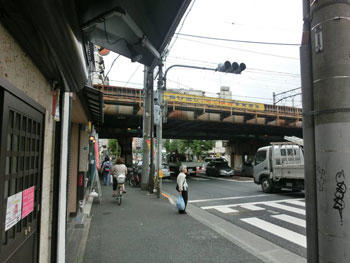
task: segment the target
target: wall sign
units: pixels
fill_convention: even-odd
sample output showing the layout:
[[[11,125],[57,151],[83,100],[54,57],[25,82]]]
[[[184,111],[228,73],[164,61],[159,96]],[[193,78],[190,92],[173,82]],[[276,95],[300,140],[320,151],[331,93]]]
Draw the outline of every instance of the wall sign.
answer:
[[[6,221],[5,219],[5,231],[9,230],[9,229],[15,225],[21,220],[22,210],[21,208],[22,204],[22,192],[20,192],[7,198]]]
[[[22,219],[24,218],[33,211],[34,207],[34,190],[35,190],[34,186],[31,187],[23,191],[22,204]]]

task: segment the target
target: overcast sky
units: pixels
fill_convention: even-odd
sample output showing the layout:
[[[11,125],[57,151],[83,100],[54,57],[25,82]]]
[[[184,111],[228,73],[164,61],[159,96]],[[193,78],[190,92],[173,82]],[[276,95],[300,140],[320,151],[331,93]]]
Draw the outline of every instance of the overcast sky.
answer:
[[[197,70],[174,68],[168,72],[167,88],[178,88],[202,90],[207,92],[211,96],[220,91],[220,86],[230,86],[233,95],[233,99],[267,103],[272,105],[272,92],[277,93],[300,87],[299,46],[281,46],[218,41],[175,35],[169,46],[169,52],[165,66],[168,67],[173,64],[184,64],[209,67],[215,67],[226,60],[239,62],[244,62],[247,66],[246,70],[240,75]],[[299,44],[301,40],[302,28],[302,1],[298,0],[193,0],[176,32],[187,34],[229,39],[255,41]],[[129,59],[120,56],[109,73],[111,85],[143,88],[143,65],[136,63],[131,63]],[[106,71],[108,70],[116,55],[112,53],[105,58]],[[296,96],[294,102],[296,106],[301,107],[301,96]],[[292,101],[290,99],[281,103],[281,105],[291,105]]]

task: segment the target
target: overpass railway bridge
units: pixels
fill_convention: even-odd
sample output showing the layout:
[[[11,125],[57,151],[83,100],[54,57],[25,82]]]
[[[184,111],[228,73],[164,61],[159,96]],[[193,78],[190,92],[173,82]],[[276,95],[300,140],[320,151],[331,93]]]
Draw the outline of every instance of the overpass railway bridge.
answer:
[[[244,101],[177,93],[169,90],[164,92],[164,100],[166,103],[166,117],[167,121],[163,125],[163,138],[170,138],[195,139],[214,139],[231,140],[236,138],[245,137],[281,138],[286,135],[302,137],[302,109],[285,106],[277,106],[266,104]],[[112,138],[116,137],[116,135],[130,137],[142,137],[143,95],[143,90],[139,89],[111,86],[96,85],[95,88],[99,89],[103,92],[104,108],[104,123],[99,132],[101,137]]]

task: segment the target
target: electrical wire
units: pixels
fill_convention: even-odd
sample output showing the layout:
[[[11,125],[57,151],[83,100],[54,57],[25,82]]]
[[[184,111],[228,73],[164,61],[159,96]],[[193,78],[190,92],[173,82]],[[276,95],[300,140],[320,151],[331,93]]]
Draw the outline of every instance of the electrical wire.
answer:
[[[290,46],[296,46],[300,47],[301,44],[289,43],[268,42],[256,41],[241,40],[231,39],[221,38],[205,36],[189,34],[185,34],[178,32],[180,33],[175,33],[176,35],[181,36],[196,38],[203,39],[213,40],[217,41],[234,42],[252,44],[273,45]]]
[[[129,82],[133,77],[141,65],[142,64],[139,64],[129,78],[125,85],[127,85]]]
[[[257,71],[261,71],[261,72],[255,72],[257,73],[263,74],[262,72],[267,72],[265,74],[269,73],[270,74],[278,74],[285,75],[293,77],[297,77],[300,78],[300,74],[291,73],[285,72],[268,70],[256,68],[250,68],[250,67],[245,70],[246,71],[250,72]],[[208,61],[195,59],[189,58],[180,57],[174,56],[169,56],[168,59],[179,60],[188,61],[205,64],[206,65],[213,65],[217,66],[219,64],[216,62]]]
[[[286,59],[299,60],[299,58],[279,55],[269,53],[261,52],[250,50],[238,48],[236,48],[220,45],[209,43],[204,42],[196,40],[183,38],[180,37],[179,39],[190,42],[198,43],[206,45],[224,48],[233,50],[237,50],[243,52],[251,53],[261,55],[274,57]]]
[[[180,33],[188,16],[192,9],[196,0],[193,0],[191,5],[186,14],[182,20],[182,22],[178,31],[178,33],[175,33],[176,36],[173,42],[169,48],[167,52],[168,55],[177,40],[178,36],[177,34]]]
[[[115,62],[121,55],[119,54],[113,61],[110,67],[110,68],[106,74],[104,80],[105,81],[113,66]]]

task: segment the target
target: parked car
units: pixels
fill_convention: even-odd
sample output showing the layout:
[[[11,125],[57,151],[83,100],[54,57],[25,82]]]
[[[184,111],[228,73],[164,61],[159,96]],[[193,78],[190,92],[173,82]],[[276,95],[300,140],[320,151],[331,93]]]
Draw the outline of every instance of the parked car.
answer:
[[[228,163],[225,159],[222,159],[218,160],[217,162],[217,160],[209,162],[206,167],[206,175],[209,176],[233,176],[234,174],[234,170],[230,167],[229,167]]]
[[[208,164],[211,162],[227,162],[226,159],[225,159],[221,157],[207,157],[205,158],[204,159],[204,163],[202,164],[201,171],[199,172],[204,173],[206,173],[206,169]]]

